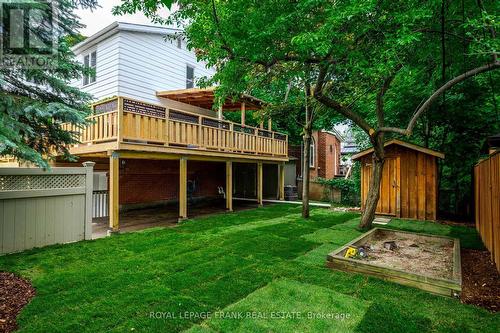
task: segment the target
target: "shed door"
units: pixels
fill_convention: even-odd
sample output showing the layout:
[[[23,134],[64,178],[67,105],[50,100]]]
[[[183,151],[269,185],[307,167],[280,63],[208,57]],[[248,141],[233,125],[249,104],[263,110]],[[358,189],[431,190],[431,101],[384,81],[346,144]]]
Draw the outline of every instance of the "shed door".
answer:
[[[380,195],[376,211],[377,214],[391,215],[395,216],[399,215],[399,206],[400,202],[399,197],[399,188],[400,184],[399,177],[399,157],[387,157],[384,165],[382,175],[382,179],[380,187]],[[363,202],[365,201],[367,195],[372,172],[372,165],[366,165],[366,171],[364,174],[365,179],[364,182],[366,190],[363,193]]]

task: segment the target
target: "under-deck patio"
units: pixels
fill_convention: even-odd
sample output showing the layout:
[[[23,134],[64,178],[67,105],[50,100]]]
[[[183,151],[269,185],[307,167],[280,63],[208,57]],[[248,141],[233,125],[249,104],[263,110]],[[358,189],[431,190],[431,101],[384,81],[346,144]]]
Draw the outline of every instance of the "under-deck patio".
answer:
[[[120,213],[120,232],[123,233],[135,231],[156,227],[173,227],[178,225],[178,213],[175,204],[170,204],[157,207],[153,207],[140,209],[135,209]],[[199,202],[187,205],[193,217],[202,217],[215,214],[219,214],[225,210],[225,200],[212,200],[208,202]],[[109,233],[109,217],[102,217],[98,218],[94,218],[92,224],[92,239],[106,237]],[[239,211],[258,207],[258,203],[244,200],[235,200],[233,206],[233,211]]]

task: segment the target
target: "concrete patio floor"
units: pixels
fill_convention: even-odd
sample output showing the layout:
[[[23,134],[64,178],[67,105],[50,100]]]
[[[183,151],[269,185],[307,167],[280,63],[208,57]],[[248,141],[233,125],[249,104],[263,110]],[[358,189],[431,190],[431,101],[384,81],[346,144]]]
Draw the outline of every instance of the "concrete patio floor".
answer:
[[[120,233],[136,231],[154,227],[175,227],[178,223],[178,206],[173,204],[157,207],[131,210],[124,212],[120,212]],[[212,202],[208,203],[202,203],[190,204],[188,207],[188,214],[190,218],[210,215],[225,212],[225,202]],[[108,236],[109,217],[93,218],[92,229],[92,239],[102,238]],[[235,200],[233,203],[233,211],[255,208],[258,206],[256,201],[243,201]]]

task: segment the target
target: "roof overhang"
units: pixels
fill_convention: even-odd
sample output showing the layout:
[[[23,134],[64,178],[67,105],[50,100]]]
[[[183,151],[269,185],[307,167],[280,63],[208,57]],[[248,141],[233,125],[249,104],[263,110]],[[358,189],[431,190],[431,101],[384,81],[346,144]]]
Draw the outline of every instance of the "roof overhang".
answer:
[[[209,87],[207,88],[195,88],[164,91],[159,91],[155,94],[159,97],[165,98],[207,109],[212,109],[212,108],[216,101],[215,91],[216,87]],[[222,108],[224,111],[235,110],[241,110],[242,105],[244,102],[246,110],[258,110],[263,108],[267,104],[263,101],[247,94],[242,94],[238,99],[226,98]]]
[[[97,43],[113,35],[119,31],[124,31],[139,32],[151,34],[175,35],[183,32],[179,29],[156,26],[136,24],[121,22],[114,22],[77,44],[72,47],[72,51],[75,53],[79,53],[81,51],[89,48],[93,46]]]
[[[395,139],[393,139],[384,143],[384,147],[386,147],[392,145],[397,145],[402,146],[406,148],[421,152],[426,154],[434,156],[439,158],[444,159],[445,155],[443,153],[430,149],[417,145]],[[370,148],[356,154],[352,156],[352,160],[356,160],[373,152],[375,148]]]

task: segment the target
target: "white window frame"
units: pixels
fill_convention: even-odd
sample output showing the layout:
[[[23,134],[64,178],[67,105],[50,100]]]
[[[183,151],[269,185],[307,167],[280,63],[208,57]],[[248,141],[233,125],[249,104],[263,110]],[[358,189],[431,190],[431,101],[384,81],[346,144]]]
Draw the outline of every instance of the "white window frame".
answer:
[[[93,50],[83,55],[83,64],[85,68],[89,68],[94,69],[94,73],[92,74],[84,74],[82,80],[82,86],[87,86],[96,82],[97,76],[96,70],[97,64],[97,50]],[[93,59],[93,64],[92,62]]]
[[[310,168],[314,168],[315,166],[315,148],[316,146],[313,138],[311,138],[311,140],[309,152],[309,166]]]
[[[195,66],[189,65],[191,64],[186,64],[186,89],[194,88],[195,82]],[[192,70],[193,75],[191,79],[189,78],[188,77],[189,69],[193,69]]]

